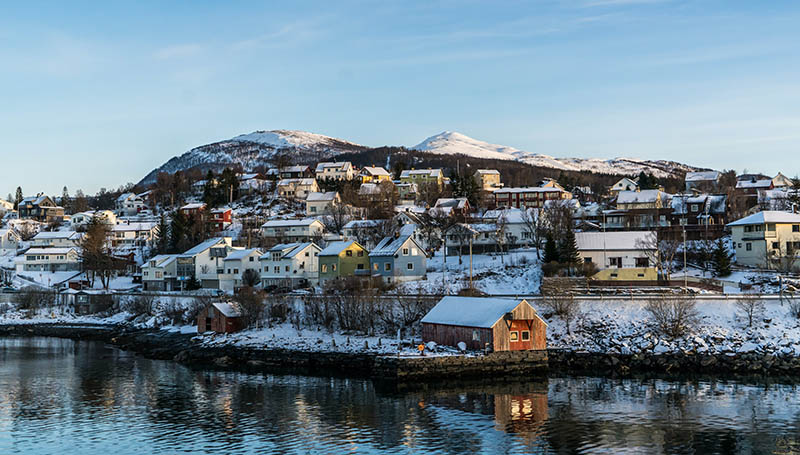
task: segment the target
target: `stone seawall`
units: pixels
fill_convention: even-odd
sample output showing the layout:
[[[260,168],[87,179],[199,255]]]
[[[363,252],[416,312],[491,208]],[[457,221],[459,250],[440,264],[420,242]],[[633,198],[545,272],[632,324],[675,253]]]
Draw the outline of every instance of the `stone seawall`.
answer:
[[[500,352],[477,356],[453,356],[406,358],[400,358],[387,356],[375,358],[373,370],[375,376],[382,378],[393,378],[399,381],[412,381],[421,379],[468,378],[496,377],[500,376],[511,377],[520,377],[546,373],[548,366],[548,356],[547,351],[515,351],[511,352]]]

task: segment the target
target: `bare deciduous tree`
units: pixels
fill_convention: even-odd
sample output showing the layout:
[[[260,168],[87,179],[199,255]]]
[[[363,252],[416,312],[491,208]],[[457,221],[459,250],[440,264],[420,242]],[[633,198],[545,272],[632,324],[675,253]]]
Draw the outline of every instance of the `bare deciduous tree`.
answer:
[[[239,306],[242,314],[242,319],[245,327],[255,327],[262,319],[265,311],[264,298],[263,293],[253,288],[247,287],[239,291],[240,292],[234,297]]]
[[[743,294],[738,297],[735,304],[738,310],[748,321],[748,327],[752,327],[754,318],[760,316],[765,311],[765,306],[762,299],[758,295],[750,294]]]
[[[689,295],[678,295],[665,293],[655,297],[648,301],[645,308],[650,315],[659,331],[664,335],[673,338],[678,338],[688,333],[697,322],[698,316],[694,297]]]
[[[642,239],[636,241],[636,246],[649,260],[650,264],[654,264],[661,279],[669,281],[674,268],[674,259],[681,245],[680,241],[665,239],[659,240],[657,231],[651,231]]]
[[[571,334],[571,322],[579,316],[580,312],[580,308],[579,303],[575,300],[572,282],[567,278],[551,278],[542,284],[543,305],[563,320],[566,326],[568,334]]]

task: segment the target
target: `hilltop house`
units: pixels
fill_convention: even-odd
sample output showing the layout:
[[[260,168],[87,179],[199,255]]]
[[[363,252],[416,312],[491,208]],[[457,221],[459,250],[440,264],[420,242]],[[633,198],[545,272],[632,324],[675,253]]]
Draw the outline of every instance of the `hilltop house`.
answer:
[[[384,181],[391,181],[391,176],[389,172],[382,167],[367,166],[362,169],[359,174],[362,183],[373,183],[378,184]]]
[[[792,213],[775,211],[762,211],[727,224],[732,233],[731,237],[737,264],[754,267],[764,267],[784,271],[796,271],[800,269],[800,215]]]
[[[636,191],[640,188],[638,184],[635,180],[625,177],[623,177],[613,185],[611,187],[609,191],[612,196],[617,196],[620,192],[625,191]]]
[[[310,193],[319,191],[319,187],[315,179],[311,178],[292,178],[290,179],[283,179],[278,182],[277,187],[278,195],[288,199],[301,200],[305,200]]]
[[[265,176],[259,173],[247,173],[238,175],[237,178],[239,183],[238,187],[240,194],[249,194],[255,192],[263,192],[269,189],[270,181]]]
[[[426,258],[423,248],[408,234],[403,235],[399,235],[386,237],[378,243],[376,247],[369,253],[370,269],[373,278],[379,278],[388,284],[422,279],[426,273]]]
[[[333,279],[349,277],[358,275],[361,276],[367,276],[369,272],[369,259],[367,250],[354,240],[331,242],[326,248],[320,251],[319,256],[319,278],[321,285]]]
[[[650,258],[655,256],[655,243],[652,238],[657,233],[648,231],[629,231],[625,232],[579,232],[575,233],[578,250],[585,263],[595,265],[600,272],[591,278],[603,281],[654,281],[658,279],[656,269]]]
[[[41,195],[40,196],[24,198],[18,205],[18,215],[19,219],[29,219],[45,223],[59,222],[63,220],[64,216],[64,211],[63,207],[57,206],[49,196]]]
[[[315,171],[315,177],[319,180],[351,180],[356,176],[356,171],[351,162],[321,162],[317,164]]]
[[[432,210],[436,210],[450,216],[454,216],[462,218],[466,218],[470,214],[471,208],[468,199],[463,197],[458,198],[441,198],[437,199]]]
[[[698,194],[696,195],[674,195],[671,199],[672,215],[670,228],[661,231],[665,236],[668,232],[673,239],[681,239],[685,229],[688,240],[708,240],[715,239],[722,235],[727,219],[727,195],[720,195]]]
[[[219,274],[219,289],[228,293],[233,293],[244,285],[244,275],[247,270],[251,270],[257,282],[260,282],[260,266],[259,259],[262,254],[262,250],[255,248],[241,249],[231,251],[223,260],[223,272]]]
[[[153,241],[158,234],[158,224],[153,222],[126,222],[113,226],[110,235],[112,247],[120,247],[124,246],[135,247],[147,246]]]
[[[685,188],[687,192],[695,190],[701,192],[706,192],[713,191],[717,188],[721,174],[717,171],[699,171],[695,172],[687,172],[685,176]]]
[[[215,208],[210,211],[207,223],[209,231],[219,233],[230,227],[233,221],[232,208],[222,207],[224,208]]]
[[[330,192],[313,192],[309,194],[306,200],[306,216],[315,216],[329,213],[334,206],[341,204],[341,199],[338,192],[334,191]]]
[[[495,352],[527,350],[543,350],[547,349],[546,334],[547,325],[527,301],[513,299],[445,296],[421,319],[423,343],[433,342],[440,345],[456,347],[462,342],[468,350],[481,350],[488,349]]]
[[[18,248],[21,241],[22,241],[21,237],[17,231],[13,229],[0,229],[0,256],[11,254],[15,254]]]
[[[793,188],[794,184],[793,180],[787,177],[779,172],[772,180],[773,188]]]
[[[311,241],[303,243],[297,243],[279,244],[272,247],[260,257],[261,275],[262,287],[273,286],[280,286],[287,287],[292,289],[317,284],[319,276],[318,259],[321,248]]]
[[[267,240],[274,241],[278,243],[287,242],[309,242],[322,237],[325,230],[324,224],[316,218],[307,218],[305,219],[273,220],[268,221],[262,225],[261,230],[262,236]]]
[[[85,227],[92,222],[93,219],[97,219],[100,222],[109,226],[114,226],[117,222],[117,217],[114,212],[107,210],[95,210],[91,211],[86,211],[73,214],[70,218],[70,224],[73,229],[77,229]]]
[[[308,165],[295,165],[294,166],[282,167],[279,172],[279,177],[282,179],[292,179],[313,178],[313,173]]]
[[[135,215],[145,208],[145,202],[143,197],[131,192],[120,194],[120,196],[115,200],[115,210],[118,216],[131,216]]]

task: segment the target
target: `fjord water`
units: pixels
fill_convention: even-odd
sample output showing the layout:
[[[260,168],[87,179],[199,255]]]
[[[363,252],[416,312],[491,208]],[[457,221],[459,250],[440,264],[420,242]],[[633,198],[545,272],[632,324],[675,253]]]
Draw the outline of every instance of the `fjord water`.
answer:
[[[404,392],[365,380],[250,374],[189,369],[176,363],[148,360],[97,342],[80,342],[50,338],[0,339],[0,454],[109,454],[414,453],[487,453],[798,453],[800,449],[800,391],[796,385],[783,383],[743,383],[723,380],[679,381],[568,377],[510,383],[418,388]]]

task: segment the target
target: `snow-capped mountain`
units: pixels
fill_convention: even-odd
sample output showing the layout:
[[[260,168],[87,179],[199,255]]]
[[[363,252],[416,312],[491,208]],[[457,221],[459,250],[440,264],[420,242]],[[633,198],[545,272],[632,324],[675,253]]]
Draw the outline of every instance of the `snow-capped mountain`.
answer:
[[[368,148],[364,146],[340,139],[308,132],[287,130],[274,130],[272,131],[258,131],[237,136],[231,139],[196,147],[181,155],[173,158],[149,173],[140,183],[147,184],[154,182],[159,172],[171,173],[194,168],[219,170],[227,165],[237,164],[248,170],[260,165],[266,165],[280,153],[287,153],[293,162],[313,162],[332,157],[341,153],[358,152]]]
[[[558,158],[547,155],[522,151],[513,147],[499,145],[477,140],[456,132],[446,131],[430,137],[411,148],[415,150],[438,154],[459,154],[477,158],[515,160],[536,166],[563,170],[580,171],[620,175],[635,175],[642,171],[652,174],[657,177],[682,177],[683,173],[700,169],[677,162],[661,160],[644,160],[629,158],[600,159],[592,158]]]

